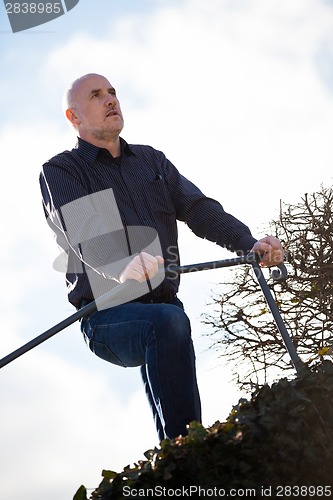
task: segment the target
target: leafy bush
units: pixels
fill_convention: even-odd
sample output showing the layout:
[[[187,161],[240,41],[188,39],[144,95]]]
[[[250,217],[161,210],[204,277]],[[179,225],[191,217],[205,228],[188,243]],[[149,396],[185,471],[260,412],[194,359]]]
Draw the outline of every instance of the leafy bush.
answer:
[[[126,467],[121,473],[102,471],[103,480],[89,498],[104,500],[143,497],[146,490],[158,487],[160,491],[199,487],[212,493],[214,488],[223,489],[226,493],[232,489],[242,491],[238,498],[245,496],[245,489],[254,489],[257,496],[262,496],[262,488],[268,488],[274,499],[278,487],[303,487],[302,494],[299,488],[297,496],[317,497],[333,495],[330,488],[333,480],[333,364],[329,360],[324,360],[293,380],[282,379],[270,387],[265,385],[256,392],[249,401],[243,399],[234,407],[225,422],[217,422],[207,429],[198,423],[191,422],[188,436],[162,441],[159,449],[149,450],[145,453],[146,460],[140,461],[132,467]],[[73,500],[87,500],[87,489],[82,485]],[[282,498],[291,497],[290,489],[280,490]]]

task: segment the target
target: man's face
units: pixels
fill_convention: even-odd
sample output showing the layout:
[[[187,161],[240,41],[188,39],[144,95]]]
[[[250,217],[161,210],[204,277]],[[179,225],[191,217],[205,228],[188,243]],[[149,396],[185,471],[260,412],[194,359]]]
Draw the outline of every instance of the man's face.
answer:
[[[90,75],[81,79],[73,90],[73,107],[71,108],[76,118],[75,124],[79,132],[80,137],[91,142],[95,139],[103,142],[107,142],[118,137],[124,125],[124,122],[119,102],[116,96],[116,92],[107,79],[99,75]]]

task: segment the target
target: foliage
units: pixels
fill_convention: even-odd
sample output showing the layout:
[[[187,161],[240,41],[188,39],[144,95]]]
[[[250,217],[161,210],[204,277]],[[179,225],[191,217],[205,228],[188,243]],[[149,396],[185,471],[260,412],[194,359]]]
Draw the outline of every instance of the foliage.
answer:
[[[120,473],[103,470],[103,480],[89,498],[104,500],[143,497],[145,491],[163,487],[166,493],[177,488],[199,487],[210,491],[219,487],[227,492],[236,489],[243,490],[249,488],[255,489],[258,497],[262,487],[273,488],[284,486],[317,486],[332,485],[333,451],[333,363],[325,359],[291,381],[284,378],[270,387],[266,384],[255,392],[250,400],[240,400],[224,423],[218,422],[208,428],[194,422],[190,423],[188,436],[162,441],[161,446],[145,453],[146,460],[140,461],[132,467],[128,466]],[[73,500],[87,500],[87,491],[82,485]],[[131,489],[137,495],[130,496]],[[125,486],[128,492],[124,496]]]
[[[282,283],[275,282],[267,275],[269,287],[280,310],[281,315],[300,357],[307,363],[332,356],[333,304],[333,190],[322,187],[320,191],[311,195],[305,194],[300,203],[294,205],[282,203],[278,220],[272,222],[268,232],[277,235],[286,248],[288,279]],[[230,270],[230,279],[226,278],[222,285],[222,293],[213,300],[220,310],[210,315],[204,315],[203,320],[211,329],[209,336],[214,339],[212,346],[234,366],[235,378],[242,389],[248,384],[256,386],[267,382],[269,374],[279,377],[292,369],[284,344],[271,315],[251,268],[244,267],[237,270]],[[240,367],[246,371],[241,375]]]

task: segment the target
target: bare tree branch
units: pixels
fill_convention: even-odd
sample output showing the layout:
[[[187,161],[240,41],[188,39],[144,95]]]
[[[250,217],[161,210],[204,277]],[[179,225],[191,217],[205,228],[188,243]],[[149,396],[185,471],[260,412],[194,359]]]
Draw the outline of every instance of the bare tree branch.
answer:
[[[321,190],[311,195],[306,193],[299,203],[294,205],[281,202],[279,218],[269,224],[269,232],[276,235],[282,241],[287,253],[288,279],[282,283],[273,282],[268,275],[268,283],[286,325],[299,354],[303,361],[310,364],[317,357],[332,356],[333,340],[333,189],[321,186]],[[212,329],[207,335],[213,340],[211,347],[219,351],[220,356],[232,365],[235,379],[242,389],[250,385],[262,385],[270,379],[294,373],[282,339],[274,323],[251,268],[243,267],[229,270],[227,278],[220,284],[221,292],[212,299],[219,308],[219,314],[203,314],[202,321]]]

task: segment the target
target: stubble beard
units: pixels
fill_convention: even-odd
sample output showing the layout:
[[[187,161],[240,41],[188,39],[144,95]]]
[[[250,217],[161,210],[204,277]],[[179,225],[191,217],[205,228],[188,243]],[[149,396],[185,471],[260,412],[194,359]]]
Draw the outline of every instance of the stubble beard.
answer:
[[[119,134],[117,132],[116,134],[114,130],[92,130],[91,133],[93,138],[99,140],[97,141],[109,142],[113,140],[118,137]]]
[[[91,134],[93,138],[99,141],[108,142],[116,140],[121,132],[123,128],[123,123],[117,127],[108,127],[104,128],[94,129],[91,130]]]

